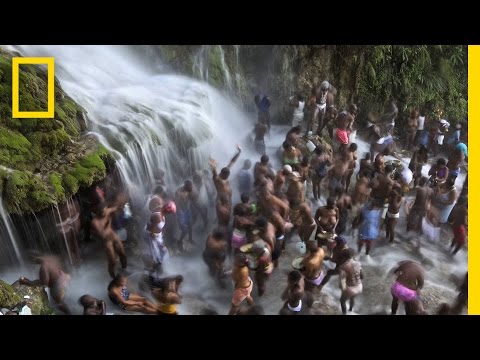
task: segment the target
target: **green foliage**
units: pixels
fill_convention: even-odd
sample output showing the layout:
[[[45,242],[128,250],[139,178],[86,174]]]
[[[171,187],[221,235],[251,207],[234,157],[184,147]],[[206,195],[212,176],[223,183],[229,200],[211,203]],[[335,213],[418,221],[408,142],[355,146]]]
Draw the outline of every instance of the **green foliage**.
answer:
[[[382,112],[384,103],[392,98],[396,98],[399,109],[399,119],[407,118],[412,108],[417,108],[427,111],[431,116],[436,109],[443,109],[442,117],[447,119],[453,124],[459,121],[466,121],[468,116],[467,99],[467,46],[406,46],[394,45],[392,46],[382,46],[366,47],[358,53],[362,58],[357,95],[363,100],[363,107],[373,111]]]
[[[60,202],[65,199],[65,191],[62,185],[62,178],[61,174],[57,173],[51,173],[49,176],[49,180],[52,187],[56,201],[56,202]]]
[[[62,178],[62,182],[63,186],[67,192],[71,194],[75,194],[78,190],[79,189],[79,185],[77,179],[73,176],[69,174],[65,174]]]
[[[0,280],[0,307],[3,307],[10,308],[16,305],[22,301],[22,298],[15,291],[13,287],[2,280]]]

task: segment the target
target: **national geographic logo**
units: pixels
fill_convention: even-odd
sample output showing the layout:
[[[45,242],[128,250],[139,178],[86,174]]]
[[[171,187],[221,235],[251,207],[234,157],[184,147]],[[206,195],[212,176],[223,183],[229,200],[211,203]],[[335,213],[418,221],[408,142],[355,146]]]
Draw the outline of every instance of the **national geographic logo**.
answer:
[[[54,57],[12,57],[12,118],[54,118],[54,102],[55,98],[54,93]],[[48,72],[47,83],[48,95],[47,99],[48,103],[47,111],[19,111],[19,65],[22,64],[31,65],[42,64],[46,64]]]

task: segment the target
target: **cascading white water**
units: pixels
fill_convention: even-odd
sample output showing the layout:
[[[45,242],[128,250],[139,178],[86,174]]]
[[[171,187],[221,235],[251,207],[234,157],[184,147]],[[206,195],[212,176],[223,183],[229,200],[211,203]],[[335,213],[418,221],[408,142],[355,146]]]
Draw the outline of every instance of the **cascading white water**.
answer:
[[[177,184],[192,175],[193,171],[208,168],[208,156],[216,158],[221,166],[235,153],[235,143],[241,143],[251,129],[251,122],[233,103],[207,84],[181,76],[158,74],[136,55],[129,47],[107,46],[15,46],[16,50],[27,56],[54,56],[56,63],[56,73],[65,91],[87,110],[90,129],[117,158],[117,163],[129,189],[151,190],[155,171],[160,168],[166,170],[168,180]]]
[[[10,263],[12,260],[18,262],[19,264],[23,264],[20,248],[18,244],[18,235],[12,223],[10,216],[6,210],[4,206],[3,199],[0,198],[0,265]]]

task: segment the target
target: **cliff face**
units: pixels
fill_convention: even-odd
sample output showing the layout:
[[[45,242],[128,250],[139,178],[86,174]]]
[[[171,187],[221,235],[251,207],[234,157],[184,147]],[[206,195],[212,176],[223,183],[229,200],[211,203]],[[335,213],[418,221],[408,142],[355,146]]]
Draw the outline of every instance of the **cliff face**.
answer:
[[[342,109],[352,102],[359,104],[361,109],[359,120],[365,120],[369,112],[376,114],[383,112],[385,104],[394,98],[400,110],[399,118],[407,118],[411,108],[417,107],[433,116],[441,116],[448,119],[453,123],[467,121],[467,46],[414,46],[306,45],[241,45],[181,46],[170,45],[156,47],[156,54],[175,71],[207,81],[212,85],[230,92],[241,102],[247,111],[255,111],[253,96],[257,93],[269,94],[273,102],[271,110],[273,122],[286,123],[291,119],[287,101],[296,91],[307,97],[313,87],[326,79],[337,89],[336,102],[338,108]]]
[[[12,119],[12,67],[11,58],[18,55],[0,49],[0,192],[10,213],[19,214],[39,211],[61,202],[78,191],[79,186],[87,186],[105,176],[106,168],[102,158],[108,155],[106,150],[101,147],[94,138],[81,135],[86,128],[84,110],[63,91],[57,79],[55,79],[55,117],[51,119]],[[20,111],[45,111],[47,107],[47,71],[40,66],[28,65],[21,65],[19,75],[19,99]]]

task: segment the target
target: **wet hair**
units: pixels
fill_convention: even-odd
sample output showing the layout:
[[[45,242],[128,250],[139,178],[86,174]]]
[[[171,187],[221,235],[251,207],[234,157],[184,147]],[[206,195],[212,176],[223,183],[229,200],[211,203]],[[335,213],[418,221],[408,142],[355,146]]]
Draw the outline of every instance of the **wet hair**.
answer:
[[[269,156],[267,155],[262,155],[260,160],[262,164],[268,163],[269,159]]]
[[[242,193],[241,196],[241,200],[243,204],[244,202],[244,204],[249,202],[250,196],[248,193]]]
[[[219,229],[218,228],[213,230],[212,237],[216,239],[221,240],[225,238],[225,233]]]
[[[385,168],[385,173],[390,173],[394,170],[392,166],[389,164],[390,165],[386,165]]]
[[[189,192],[193,190],[193,184],[191,180],[186,180],[184,183],[184,190],[188,191]]]
[[[290,144],[286,141],[284,141],[282,145],[282,147],[284,150],[288,150],[291,146],[291,144]]]
[[[106,205],[104,201],[98,203],[96,207],[95,208],[94,213],[97,215],[102,215],[106,207]]]
[[[86,294],[82,296],[81,296],[78,301],[81,306],[88,307],[92,306],[96,304],[97,299],[90,295]]]
[[[428,177],[422,176],[419,181],[419,185],[422,186],[424,186],[428,183],[429,179],[427,178]]]
[[[355,143],[351,143],[349,147],[349,150],[352,152],[356,151],[358,148],[357,144]]]
[[[437,161],[437,165],[441,166],[445,166],[446,164],[446,160],[443,158],[439,158]]]
[[[302,159],[301,165],[303,166],[307,166],[309,163],[309,158],[306,154]]]
[[[296,94],[296,98],[300,101],[304,101],[304,98],[301,94],[297,93]]]
[[[224,167],[223,169],[222,167],[220,174],[220,178],[224,179],[224,180],[228,179],[228,178],[230,174],[230,169],[228,167]]]
[[[255,224],[257,227],[264,228],[267,224],[268,223],[266,219],[264,217],[260,217],[256,219]]]
[[[292,270],[288,275],[288,281],[293,283],[297,283],[301,280],[302,276],[302,274],[297,270]]]
[[[118,273],[110,283],[108,287],[108,290],[115,286],[119,286],[121,285],[121,281],[124,277],[125,278],[127,277],[121,273]]]
[[[164,186],[156,186],[153,190],[153,194],[162,196],[162,198],[165,194],[165,191],[163,187]]]
[[[371,160],[371,154],[370,152],[366,152],[364,155],[364,159],[367,160]]]
[[[246,170],[250,169],[250,168],[252,164],[251,165],[251,160],[249,159],[245,159],[243,166],[243,169],[247,169]]]
[[[296,127],[292,127],[289,131],[289,133],[301,133],[302,129],[301,126],[294,126]]]
[[[196,173],[194,173],[192,179],[194,183],[198,184],[202,182],[202,178],[200,174]]]
[[[327,205],[326,206],[330,208],[333,208],[335,206],[336,202],[335,198],[333,197],[328,197],[327,201]]]

